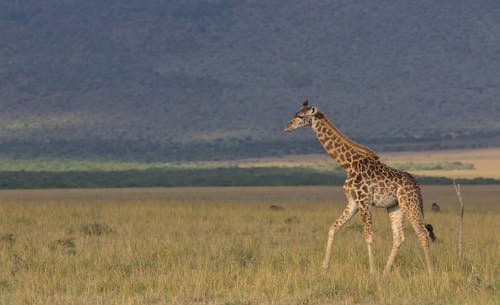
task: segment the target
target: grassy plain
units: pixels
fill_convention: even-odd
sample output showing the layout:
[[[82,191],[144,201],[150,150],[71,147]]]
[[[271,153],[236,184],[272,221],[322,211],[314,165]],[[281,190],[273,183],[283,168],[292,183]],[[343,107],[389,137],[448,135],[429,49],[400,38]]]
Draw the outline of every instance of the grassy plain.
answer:
[[[226,161],[169,162],[157,162],[123,161],[108,159],[75,159],[53,158],[31,158],[23,159],[0,155],[0,171],[11,172],[21,171],[32,172],[46,171],[50,172],[91,171],[117,171],[157,169],[190,169],[241,168],[278,167],[300,167],[327,170],[337,169],[337,164],[327,154],[310,154],[308,155],[296,155],[266,158],[246,159]],[[427,151],[397,152],[386,152],[379,154],[383,161],[396,167],[400,167],[420,176],[441,176],[453,178],[474,178],[479,177],[500,179],[500,148],[483,148],[481,149],[443,150]],[[452,166],[454,162],[462,166]]]
[[[478,177],[500,179],[500,148],[482,148],[480,149],[442,150],[424,151],[394,152],[384,152],[379,154],[383,162],[411,173],[420,176],[459,178],[476,178]],[[330,169],[337,165],[330,157],[325,154],[311,154],[309,155],[297,155],[272,158],[266,158],[242,160],[237,164],[242,167],[274,166],[289,167],[300,166],[321,169]],[[456,162],[459,166],[453,166]]]
[[[469,164],[474,166],[470,169],[441,169],[409,171],[422,176],[440,176],[452,178],[474,178],[479,177],[500,179],[500,148],[485,148],[483,149],[444,150],[438,151],[404,152],[383,153],[382,156],[383,160],[392,163],[433,164],[447,162],[460,162],[464,164]]]
[[[0,154],[0,189],[19,189],[97,187],[153,187],[210,186],[267,186],[290,185],[340,185],[344,181],[345,173],[327,154],[316,154],[224,161],[184,162],[160,162],[130,161],[111,159],[66,159],[36,158],[18,159]],[[392,166],[419,176],[419,181],[423,184],[450,184],[452,178],[456,178],[464,184],[500,184],[500,148],[469,150],[385,153],[381,154],[382,160]]]
[[[116,189],[0,191],[0,304],[233,304],[498,304],[500,285],[499,272],[500,186],[463,186],[463,194],[466,207],[464,230],[465,261],[460,262],[457,257],[458,203],[452,186],[429,186],[423,188],[426,205],[426,221],[433,224],[438,240],[431,245],[435,266],[435,278],[428,279],[419,247],[412,229],[406,224],[406,239],[396,260],[392,274],[387,277],[368,275],[367,256],[358,215],[338,233],[335,241],[330,269],[325,272],[320,267],[329,225],[341,212],[345,201],[340,187],[284,187]],[[389,253],[391,242],[389,221],[384,210],[376,209],[374,213],[375,259],[380,272]],[[441,205],[442,213],[430,213],[429,206],[434,200]],[[281,205],[285,210],[275,211],[269,209],[270,205]]]

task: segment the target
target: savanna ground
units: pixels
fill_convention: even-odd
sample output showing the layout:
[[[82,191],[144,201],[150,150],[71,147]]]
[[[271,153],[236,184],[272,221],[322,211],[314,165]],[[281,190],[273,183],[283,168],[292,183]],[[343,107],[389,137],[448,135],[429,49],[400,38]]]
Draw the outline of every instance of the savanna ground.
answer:
[[[393,271],[387,278],[380,275],[390,250],[391,240],[389,220],[384,210],[374,209],[375,257],[378,275],[369,276],[366,248],[358,214],[336,235],[330,268],[325,272],[321,266],[328,228],[341,212],[345,201],[340,187],[270,187],[117,189],[0,191],[0,304],[290,304],[498,304],[500,285],[500,234],[500,186],[462,186],[465,204],[464,241],[465,260],[460,261],[457,256],[458,221],[458,201],[452,186],[423,186],[426,221],[433,224],[438,240],[431,245],[436,275],[429,280],[413,228],[406,222],[406,239],[396,259]],[[429,206],[434,201],[441,205],[441,213],[432,213]],[[271,205],[282,206],[283,210],[270,210]]]

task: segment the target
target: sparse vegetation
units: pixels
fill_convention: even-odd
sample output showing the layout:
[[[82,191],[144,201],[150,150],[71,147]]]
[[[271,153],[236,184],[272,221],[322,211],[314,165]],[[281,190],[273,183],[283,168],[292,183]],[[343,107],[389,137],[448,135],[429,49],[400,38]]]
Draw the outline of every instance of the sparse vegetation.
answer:
[[[286,158],[243,160],[233,161],[193,162],[167,162],[121,161],[110,159],[54,159],[46,158],[24,159],[15,159],[5,156],[0,156],[0,188],[6,189],[19,188],[41,188],[106,187],[197,186],[227,186],[332,185],[342,185],[346,174],[334,161],[324,157],[312,157],[304,156],[303,159],[290,160]],[[449,184],[453,181],[447,177],[465,172],[467,179],[454,176],[459,184],[495,184],[500,182],[498,172],[494,170],[500,164],[496,158],[500,153],[498,149],[489,151],[489,158],[480,158],[464,162],[459,161],[419,162],[410,161],[406,162],[388,162],[393,166],[413,173],[422,184]],[[415,151],[414,156],[422,155]],[[487,178],[479,178],[484,174]],[[479,169],[474,165],[479,164]]]
[[[404,163],[400,163],[390,164],[394,167],[406,171],[410,171],[433,170],[474,170],[474,164],[469,163],[465,163],[458,161],[443,161],[445,162],[421,163],[416,163],[412,162]]]
[[[499,289],[498,237],[500,210],[497,204],[499,186],[463,186],[469,199],[464,224],[464,260],[460,261],[450,250],[456,248],[458,214],[453,187],[423,187],[427,212],[432,201],[440,202],[442,213],[426,213],[426,220],[434,225],[438,240],[432,244],[432,254],[435,265],[435,278],[428,280],[418,243],[412,229],[407,224],[405,241],[396,259],[393,272],[387,277],[369,276],[359,216],[355,217],[336,237],[330,269],[323,273],[321,265],[328,227],[342,211],[345,201],[340,187],[173,188],[168,189],[64,190],[0,191],[0,278],[0,304],[26,304],[49,305],[56,304],[331,304],[431,304],[437,303],[476,305],[496,303]],[[376,208],[373,219],[377,224],[374,244],[376,265],[381,269],[390,250],[391,240],[390,225],[385,211]],[[278,213],[268,208],[272,203],[285,209]]]

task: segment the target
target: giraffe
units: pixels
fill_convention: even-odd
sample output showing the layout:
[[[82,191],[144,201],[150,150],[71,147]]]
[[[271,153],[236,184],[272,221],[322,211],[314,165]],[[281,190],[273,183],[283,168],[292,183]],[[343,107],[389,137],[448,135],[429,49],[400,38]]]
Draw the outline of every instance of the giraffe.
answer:
[[[392,247],[383,273],[387,275],[390,271],[399,248],[404,240],[403,222],[405,217],[412,224],[423,250],[429,276],[433,274],[429,246],[429,239],[435,240],[432,225],[424,223],[423,210],[423,203],[419,185],[411,174],[392,168],[380,161],[378,155],[370,149],[355,142],[348,138],[327,119],[317,106],[309,107],[306,99],[300,109],[284,128],[287,133],[301,127],[310,126],[326,151],[346,172],[346,178],[343,189],[347,198],[347,204],[341,215],[331,226],[329,230],[325,254],[322,265],[324,269],[328,268],[333,240],[336,232],[359,211],[363,225],[363,234],[367,245],[370,273],[374,275],[375,271],[372,248],[373,237],[372,230],[372,218],[371,207],[385,208],[390,219],[393,238]]]

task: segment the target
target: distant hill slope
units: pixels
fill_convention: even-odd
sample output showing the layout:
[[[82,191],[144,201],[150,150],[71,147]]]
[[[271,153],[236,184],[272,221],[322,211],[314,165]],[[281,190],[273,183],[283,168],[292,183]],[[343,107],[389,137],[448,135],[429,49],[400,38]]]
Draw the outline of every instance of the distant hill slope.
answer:
[[[322,152],[311,133],[303,131],[284,136],[282,127],[305,98],[320,106],[323,112],[348,135],[377,149],[403,149],[409,143],[430,147],[442,147],[500,145],[500,1],[479,1],[459,4],[452,0],[391,3],[384,1],[319,1],[285,0],[255,1],[149,0],[137,2],[112,0],[104,1],[49,1],[5,1],[0,4],[0,154],[21,154],[33,156],[99,156],[160,159],[212,159],[292,153]]]

